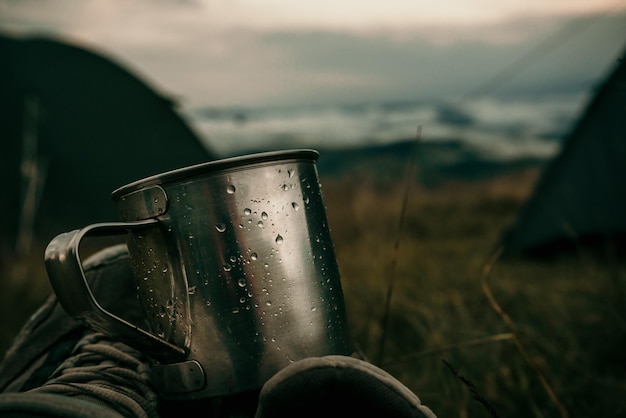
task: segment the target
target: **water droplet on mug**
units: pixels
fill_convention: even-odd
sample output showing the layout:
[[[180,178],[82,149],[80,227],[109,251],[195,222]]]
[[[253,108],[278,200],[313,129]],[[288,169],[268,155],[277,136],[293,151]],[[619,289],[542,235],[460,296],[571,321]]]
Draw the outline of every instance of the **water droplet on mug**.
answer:
[[[244,211],[244,215],[248,216],[251,215],[251,209],[247,208],[245,208]]]
[[[283,237],[279,234],[276,238],[275,241],[277,245],[282,245],[283,241],[284,241]]]
[[[240,308],[235,307],[237,308],[233,308],[232,311],[233,314],[238,314],[240,310],[238,309]]]
[[[272,304],[272,302],[271,301],[267,301],[266,304],[266,306],[271,306]]]
[[[264,226],[263,221],[258,221],[257,226],[261,228],[265,227]]]
[[[288,171],[288,175],[290,178],[293,177],[294,173],[294,170],[293,169],[289,169]]]
[[[240,278],[238,281],[238,282],[239,287],[243,287],[242,288],[246,286],[246,279],[244,278]]]
[[[220,223],[215,225],[216,230],[221,233],[226,231],[226,225],[224,223]]]
[[[262,212],[261,216],[262,220],[267,220],[268,218],[268,214],[266,212]]]
[[[250,257],[252,261],[253,260],[257,260],[258,256],[257,253],[251,253]]]
[[[232,265],[231,265],[228,263],[226,263],[223,267],[224,271],[228,272],[232,270]]]
[[[299,206],[296,202],[292,202],[292,207],[296,212],[299,208]]]
[[[227,186],[226,191],[229,194],[234,194],[236,190],[235,186],[231,184]]]
[[[190,295],[194,295],[196,291],[196,286],[191,286],[190,288],[189,286],[188,293]]]

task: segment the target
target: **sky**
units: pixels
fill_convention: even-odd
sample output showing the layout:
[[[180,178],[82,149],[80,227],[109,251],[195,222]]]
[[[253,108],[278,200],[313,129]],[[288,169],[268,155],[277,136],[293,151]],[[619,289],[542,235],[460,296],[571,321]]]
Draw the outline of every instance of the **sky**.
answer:
[[[134,0],[0,0],[0,30],[12,33],[52,35],[98,51],[133,71],[160,92],[171,97],[183,108],[237,106],[289,106],[388,100],[460,99],[473,94],[529,94],[566,91],[595,83],[615,62],[626,43],[626,0],[441,0],[434,2],[403,0],[368,1],[360,0],[329,1],[325,0]]]

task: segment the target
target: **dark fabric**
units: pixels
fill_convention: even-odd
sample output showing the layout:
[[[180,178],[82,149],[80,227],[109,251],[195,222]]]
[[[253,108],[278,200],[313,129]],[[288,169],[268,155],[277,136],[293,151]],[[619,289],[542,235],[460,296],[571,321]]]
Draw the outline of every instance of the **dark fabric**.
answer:
[[[206,418],[250,418],[254,417],[258,402],[259,392],[257,391],[246,392],[235,394],[228,396],[196,400],[161,400],[159,404],[159,412],[162,418],[181,418],[181,411],[201,411],[197,415]]]
[[[151,408],[156,412],[156,394],[141,380],[147,377],[138,357],[120,350],[114,352],[116,342],[102,342],[103,348],[111,348],[110,352],[86,353],[86,346],[77,352],[80,344],[97,344],[96,340],[84,342],[94,332],[86,326],[70,317],[58,302],[55,295],[51,294],[47,301],[26,323],[12,344],[0,366],[0,417],[65,418],[87,418],[91,417],[118,418],[123,417],[116,410],[125,410],[129,405],[134,408],[130,416],[149,416],[146,412]],[[137,323],[141,317],[128,252],[125,245],[116,245],[102,250],[82,262],[86,278],[96,299],[106,310],[129,321]],[[41,390],[52,382],[53,373],[57,373],[59,366],[74,356],[81,356],[86,371],[103,365],[108,372],[93,373],[98,378],[92,382],[74,370],[77,380],[56,384],[60,389],[59,393],[54,392],[58,388]],[[116,357],[106,358],[107,353],[129,356],[129,365]],[[146,399],[144,406],[142,395],[153,395],[154,399]],[[82,394],[79,388],[83,388],[91,394]],[[107,392],[107,381],[111,386],[112,392]],[[63,376],[53,376],[61,383]],[[116,361],[114,365],[106,365],[107,361]],[[76,363],[75,368],[83,367],[81,363]],[[119,370],[123,375],[113,374]],[[123,384],[131,384],[129,388]]]
[[[51,294],[47,301],[42,306],[28,321],[14,340],[12,345],[6,353],[5,357],[0,365],[0,392],[13,392],[20,391],[23,384],[41,365],[47,354],[54,346],[68,334],[78,330],[86,330],[83,326],[67,315],[58,302],[55,295]]]
[[[256,418],[307,417],[322,417],[326,418],[352,416],[368,416],[422,418],[434,417],[431,411],[421,405],[419,399],[398,381],[380,369],[361,360],[340,356],[331,356],[303,360],[292,365],[280,372],[265,384],[261,392]]]
[[[69,357],[78,341],[84,334],[85,331],[82,327],[78,327],[65,335],[53,346],[45,357],[42,364],[31,374],[21,388],[23,392],[40,386],[46,382],[51,374],[57,369],[59,365]]]
[[[15,339],[0,365],[0,392],[11,392],[24,391],[40,383],[45,374],[65,353],[69,354],[70,347],[88,328],[70,317],[64,310],[53,293],[36,313],[29,319]],[[135,290],[135,283],[126,246],[122,244],[106,248],[83,262],[86,277],[97,300],[107,310],[137,325],[141,317]]]
[[[53,395],[49,394],[15,393],[0,394],[0,417],[5,418],[124,418],[123,416],[111,410],[92,403],[66,396]]]

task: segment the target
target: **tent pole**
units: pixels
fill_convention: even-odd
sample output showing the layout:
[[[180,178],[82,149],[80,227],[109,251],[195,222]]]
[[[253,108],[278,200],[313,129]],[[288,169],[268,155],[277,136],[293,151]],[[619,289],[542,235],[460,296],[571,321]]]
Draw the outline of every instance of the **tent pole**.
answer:
[[[37,157],[38,133],[39,111],[39,99],[35,96],[26,96],[24,99],[24,120],[22,140],[21,173],[21,209],[19,213],[19,218],[18,231],[16,239],[16,252],[19,257],[26,256],[30,251],[32,246],[34,222],[38,197],[38,191],[41,187],[41,175]]]

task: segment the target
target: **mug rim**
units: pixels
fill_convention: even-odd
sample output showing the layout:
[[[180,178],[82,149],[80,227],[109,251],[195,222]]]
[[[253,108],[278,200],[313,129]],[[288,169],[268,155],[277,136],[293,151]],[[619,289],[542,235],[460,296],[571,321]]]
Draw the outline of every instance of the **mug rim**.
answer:
[[[208,174],[218,172],[229,169],[268,162],[274,162],[292,159],[305,159],[315,161],[319,158],[319,152],[313,149],[292,149],[288,150],[283,150],[266,152],[262,152],[231,157],[215,160],[179,168],[143,178],[124,185],[114,190],[111,194],[112,199],[116,200],[122,196],[135,191],[148,187],[156,185],[161,185],[201,174]]]

